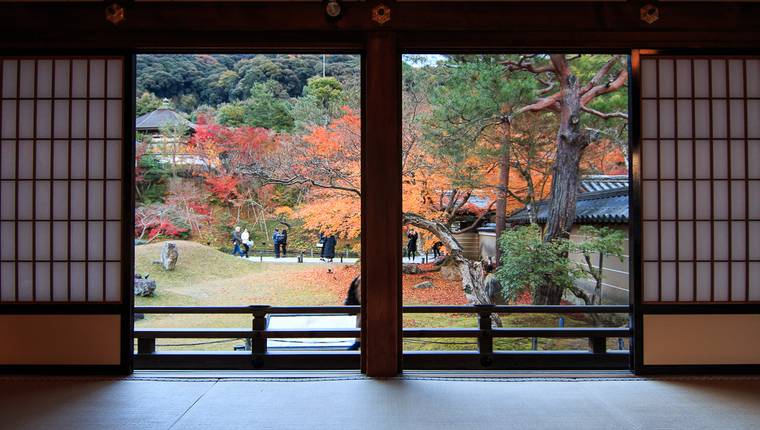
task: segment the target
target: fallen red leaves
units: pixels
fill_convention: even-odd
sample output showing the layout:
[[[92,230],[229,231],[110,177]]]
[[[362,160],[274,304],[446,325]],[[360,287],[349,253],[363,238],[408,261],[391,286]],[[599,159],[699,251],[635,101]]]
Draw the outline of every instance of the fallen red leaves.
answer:
[[[467,303],[461,288],[461,281],[444,279],[438,271],[413,275],[403,275],[403,303],[426,304],[433,304],[462,305]],[[313,285],[329,290],[336,298],[336,303],[342,303],[345,298],[350,283],[360,272],[359,266],[347,265],[345,266],[319,266],[301,271],[294,275],[301,280],[306,281]],[[418,284],[426,281],[433,282],[434,288],[413,288]]]
[[[430,272],[413,275],[404,275],[402,279],[403,283],[403,302],[411,304],[450,305],[463,305],[468,303],[462,290],[461,281],[457,280],[449,280],[442,277],[440,272]],[[414,286],[425,281],[433,282],[434,288],[414,288]],[[421,269],[425,270],[425,265],[421,265]]]
[[[323,288],[335,296],[335,304],[340,306],[344,302],[350,283],[360,273],[360,267],[353,265],[330,265],[326,264],[323,266],[317,266],[299,271],[293,275],[301,280],[319,288]]]

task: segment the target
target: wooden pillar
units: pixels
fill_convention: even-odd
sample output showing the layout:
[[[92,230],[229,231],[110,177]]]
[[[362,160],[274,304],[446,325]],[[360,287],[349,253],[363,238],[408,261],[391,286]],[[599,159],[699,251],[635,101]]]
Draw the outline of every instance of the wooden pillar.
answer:
[[[395,35],[385,32],[374,32],[367,36],[364,76],[365,86],[363,119],[364,123],[362,161],[362,301],[364,308],[362,315],[363,336],[362,345],[362,369],[368,376],[379,377],[394,376],[401,372],[401,212],[402,208],[401,183],[400,61],[398,54]]]

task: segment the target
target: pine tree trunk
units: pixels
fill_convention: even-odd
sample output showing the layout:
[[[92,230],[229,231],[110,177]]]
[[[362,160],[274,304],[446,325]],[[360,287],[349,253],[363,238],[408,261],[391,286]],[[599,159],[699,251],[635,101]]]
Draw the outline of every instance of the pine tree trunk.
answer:
[[[536,287],[533,296],[533,305],[559,305],[565,289],[554,284],[551,279],[547,279],[544,283]]]
[[[497,243],[506,225],[507,199],[509,183],[510,160],[511,154],[510,148],[511,142],[511,126],[508,121],[504,121],[501,125],[501,158],[499,162],[500,171],[499,176],[499,193],[496,206],[495,227],[495,234]],[[500,265],[501,259],[501,250],[498,245],[496,248],[496,266]]]
[[[544,234],[544,241],[549,241],[559,238],[568,238],[575,216],[577,193],[580,181],[579,165],[586,145],[575,142],[567,142],[560,137],[558,144],[555,163],[553,167],[553,173],[549,211]]]
[[[546,242],[558,239],[567,239],[575,219],[576,200],[580,179],[580,162],[584,152],[590,141],[588,133],[581,129],[581,91],[579,82],[576,76],[571,73],[569,67],[558,67],[561,88],[563,92],[560,104],[560,125],[557,137],[557,147],[553,170],[551,193],[548,216],[543,239]],[[534,292],[533,303],[537,305],[559,305],[564,290],[561,286],[557,286],[551,279],[547,279],[543,284],[537,286]]]

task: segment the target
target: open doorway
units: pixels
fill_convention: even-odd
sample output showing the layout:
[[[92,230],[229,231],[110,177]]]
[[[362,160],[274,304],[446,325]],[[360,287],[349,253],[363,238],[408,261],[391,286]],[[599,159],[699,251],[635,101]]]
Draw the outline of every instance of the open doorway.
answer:
[[[358,369],[357,299],[354,279],[360,274],[361,192],[361,57],[354,54],[143,54],[136,57],[135,180],[135,323],[137,362],[162,367],[154,357],[163,352],[187,357],[180,366],[219,367],[187,354],[203,352],[213,355],[238,354],[238,361],[220,367],[249,367],[252,354],[259,355],[253,367],[267,367],[260,354],[271,352],[290,354],[322,352],[349,353],[329,366]],[[281,330],[283,338],[258,338],[265,331]],[[307,365],[319,369],[318,358]]]
[[[601,54],[472,54],[403,55],[402,59],[403,149],[402,169],[404,216],[403,282],[405,368],[445,367],[453,368],[627,368],[629,344],[629,216],[628,55]],[[578,352],[588,353],[589,360],[580,363]]]

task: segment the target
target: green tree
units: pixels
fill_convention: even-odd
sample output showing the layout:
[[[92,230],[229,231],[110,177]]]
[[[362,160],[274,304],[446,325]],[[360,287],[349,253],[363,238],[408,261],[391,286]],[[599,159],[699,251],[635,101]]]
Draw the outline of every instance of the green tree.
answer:
[[[594,283],[594,291],[590,297],[585,291],[573,287],[572,293],[582,299],[587,305],[596,304],[602,304],[602,292],[604,260],[606,256],[613,256],[618,258],[622,262],[623,258],[625,235],[622,231],[612,229],[605,227],[597,228],[593,226],[586,225],[579,228],[579,234],[584,238],[583,242],[574,245],[574,251],[582,255],[585,264],[579,264],[578,269],[587,277],[592,279]],[[593,261],[595,256],[597,260],[595,265]]]
[[[307,84],[303,90],[303,96],[297,99],[293,106],[292,113],[296,129],[301,132],[308,130],[312,125],[327,126],[332,120],[342,116],[342,107],[347,104],[342,84],[335,77],[315,77],[308,80]]]
[[[502,250],[501,259],[501,265],[494,274],[502,286],[504,295],[507,300],[514,301],[527,291],[534,295],[537,289],[546,284],[550,283],[563,291],[572,288],[575,277],[578,273],[567,256],[571,248],[571,241],[561,238],[550,241],[542,240],[540,228],[536,225],[528,225],[505,231],[498,240],[499,245]]]
[[[275,62],[265,56],[258,56],[239,62],[236,66],[236,73],[241,77],[230,93],[230,98],[239,100],[247,98],[255,83],[273,80],[281,84],[287,93],[292,96],[298,96],[297,92],[300,88],[300,82],[296,73],[292,70],[286,67],[280,62]]]
[[[154,94],[146,91],[141,94],[136,100],[136,115],[140,116],[153,111],[157,109],[162,105],[162,101]]]
[[[176,106],[178,110],[188,113],[193,112],[198,104],[198,100],[194,94],[184,94],[179,96],[176,102]]]
[[[261,127],[281,132],[288,132],[292,130],[294,123],[288,102],[277,96],[284,95],[284,90],[280,84],[275,81],[268,81],[264,83],[255,83],[251,91],[250,99],[246,100],[244,104],[246,111],[244,118],[245,124],[255,127]]]
[[[217,123],[230,127],[238,127],[245,124],[247,110],[245,105],[243,102],[237,101],[238,102],[226,103],[217,108]]]
[[[177,172],[177,164],[181,146],[185,144],[190,133],[190,129],[185,123],[178,123],[174,124],[167,124],[160,128],[161,136],[161,140],[159,144],[161,145],[164,153],[170,156],[171,176],[176,178]]]
[[[567,291],[584,301],[586,305],[602,304],[603,266],[605,257],[612,256],[622,259],[625,236],[622,231],[604,227],[582,226],[579,231],[582,241],[574,242],[565,238],[558,238],[548,241],[542,240],[540,228],[536,224],[505,231],[499,239],[499,245],[502,249],[501,266],[495,273],[502,286],[505,298],[514,301],[527,291],[534,295],[547,284],[561,292],[560,297]],[[590,295],[575,283],[582,279],[591,279],[594,283],[594,292]],[[572,253],[576,253],[582,256],[583,262],[575,262],[567,256]]]
[[[215,108],[211,106],[207,105],[199,105],[190,115],[190,121],[197,124],[202,116],[207,119],[211,119],[216,117],[217,113]]]
[[[303,92],[305,97],[312,97],[325,108],[327,108],[341,97],[343,88],[340,82],[335,77],[314,77],[309,79],[307,84]]]
[[[424,134],[435,155],[446,159],[453,168],[449,175],[454,179],[453,184],[458,187],[471,188],[483,188],[483,174],[475,169],[461,169],[468,159],[491,160],[499,170],[499,181],[497,186],[496,215],[496,233],[498,238],[505,226],[507,199],[510,194],[509,184],[510,170],[516,159],[513,155],[514,128],[512,119],[515,106],[523,105],[532,98],[536,88],[535,80],[522,76],[515,76],[510,79],[504,79],[503,61],[513,56],[484,55],[478,56],[452,56],[436,65],[436,79],[430,89],[431,114],[423,121]],[[520,199],[523,204],[532,203]]]
[[[155,154],[147,153],[139,147],[144,147],[144,144],[139,144],[136,160],[135,184],[136,200],[142,205],[147,205],[157,202],[163,202],[167,189],[167,183],[170,173],[165,164],[161,162]]]
[[[218,107],[216,114],[218,123],[230,127],[248,126],[265,128],[281,132],[288,132],[292,130],[294,122],[288,102],[278,96],[287,96],[280,84],[275,81],[268,81],[263,83],[254,83],[248,99],[224,104]]]

